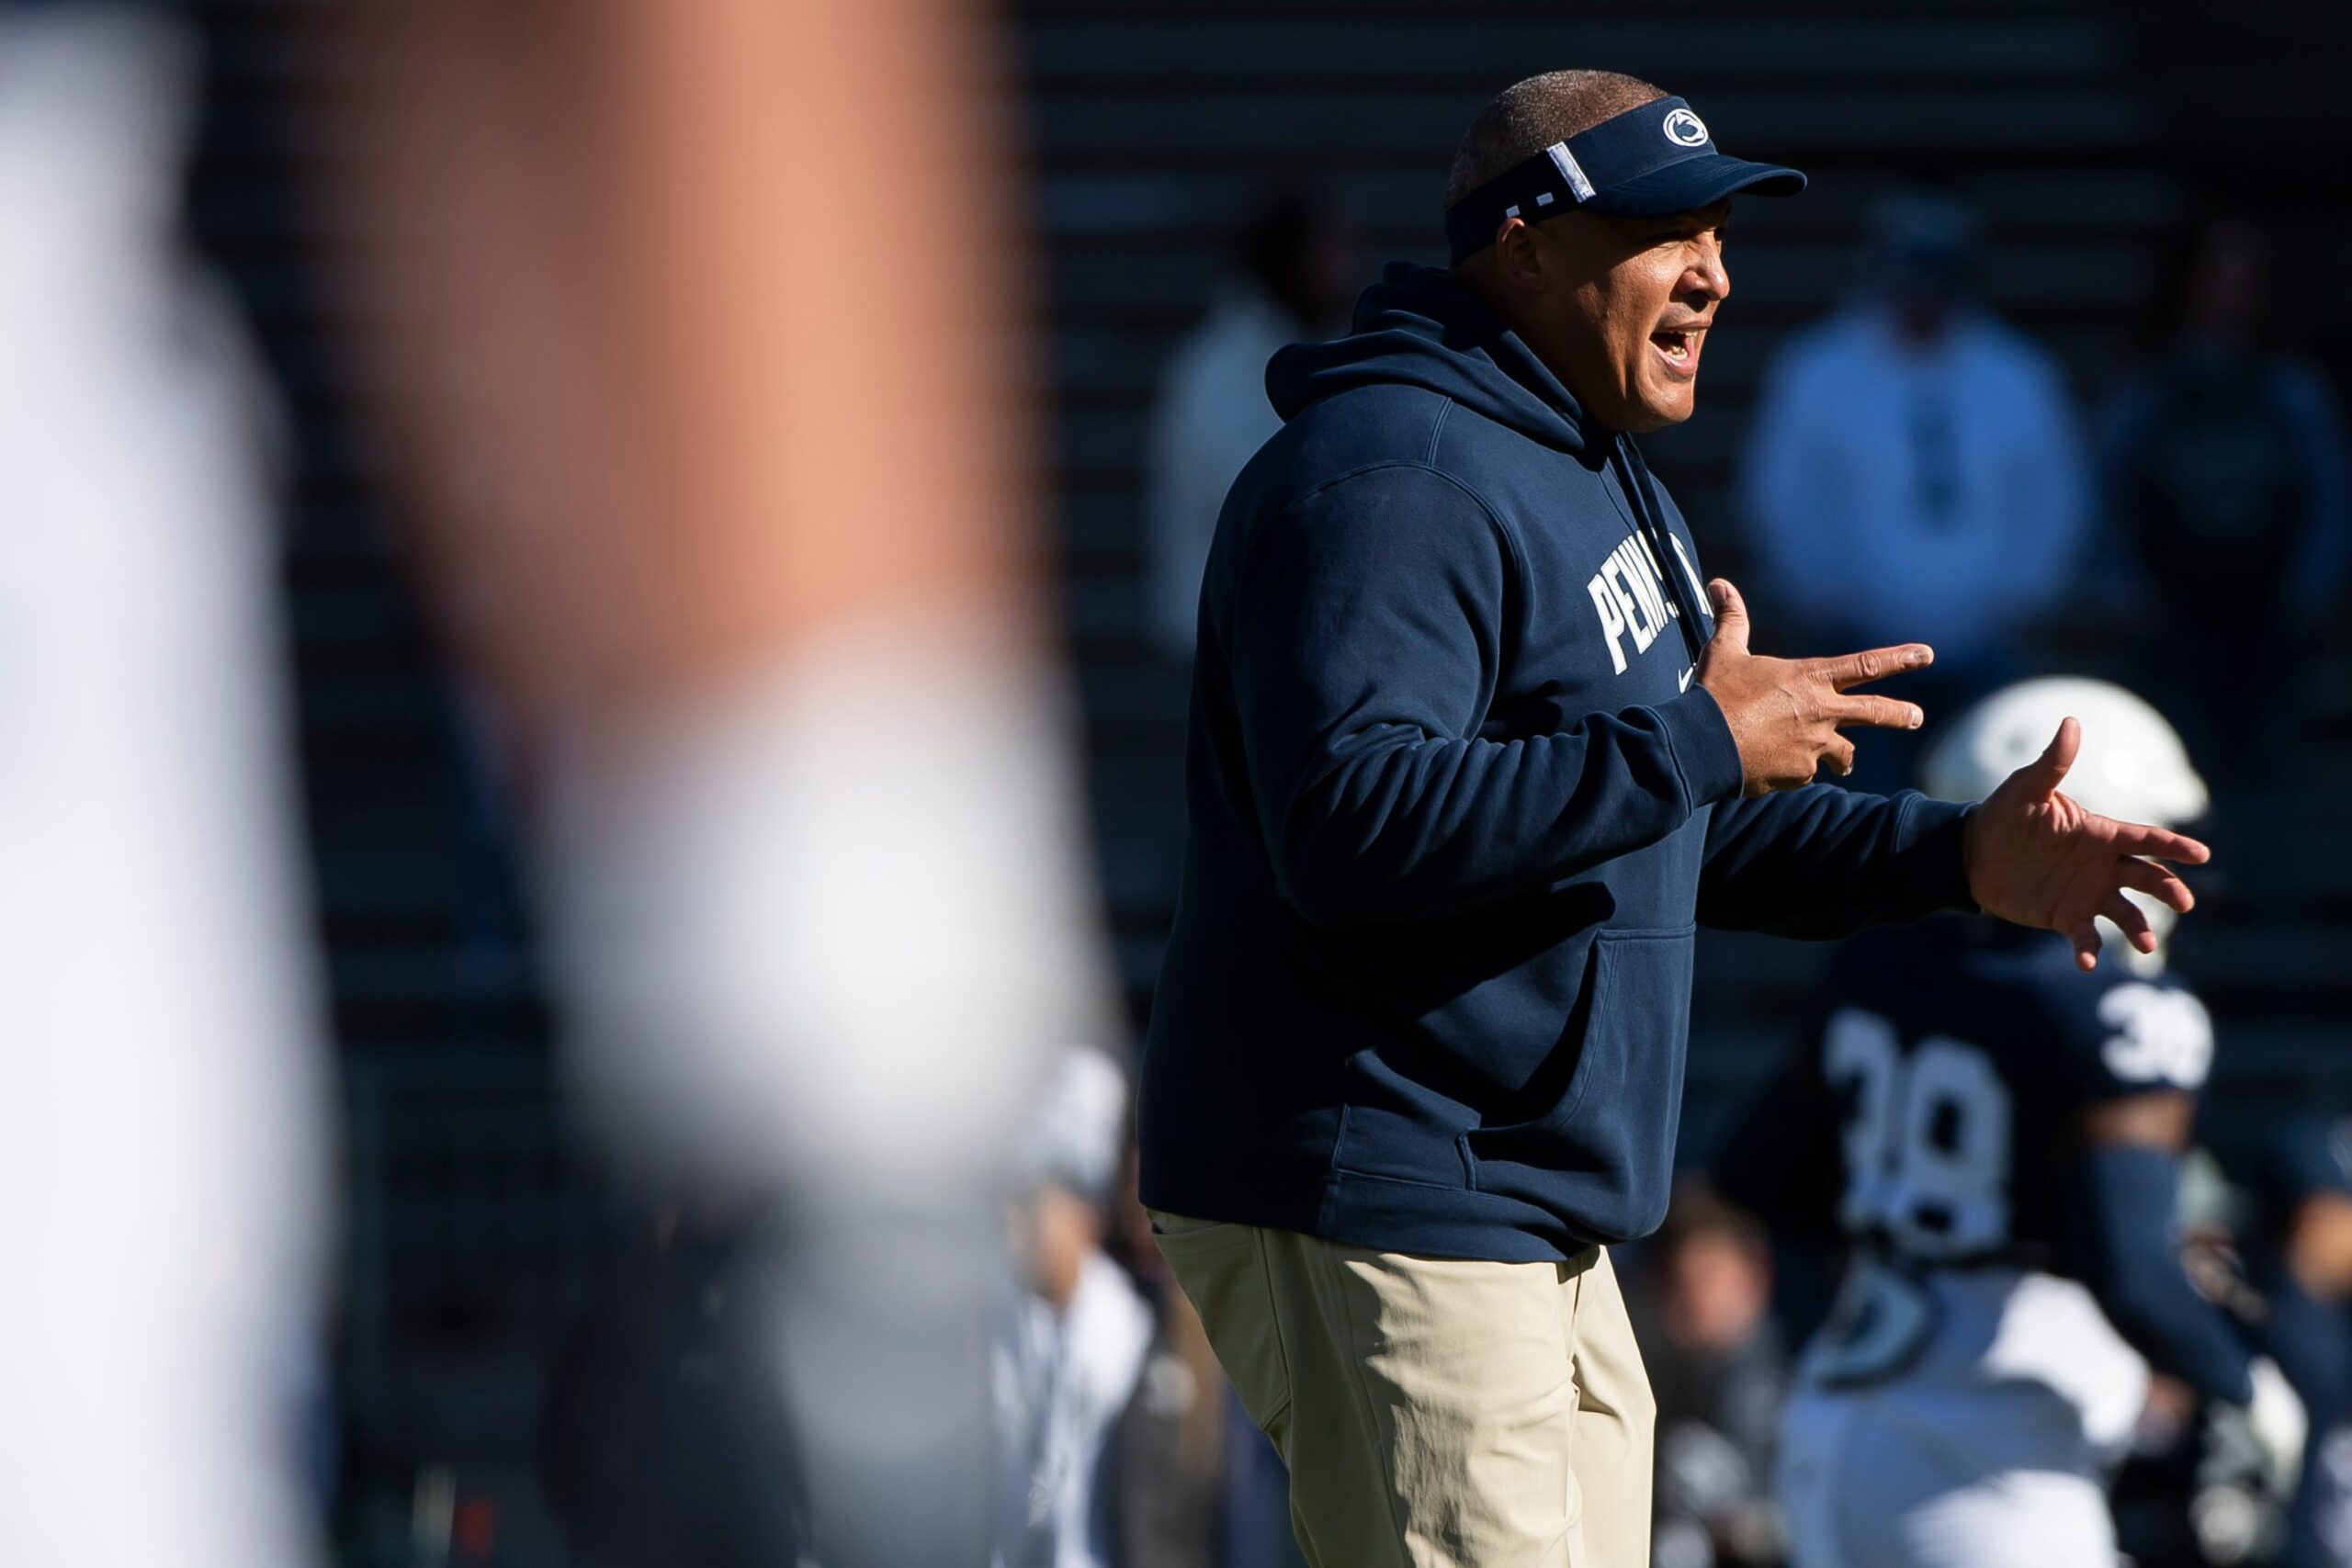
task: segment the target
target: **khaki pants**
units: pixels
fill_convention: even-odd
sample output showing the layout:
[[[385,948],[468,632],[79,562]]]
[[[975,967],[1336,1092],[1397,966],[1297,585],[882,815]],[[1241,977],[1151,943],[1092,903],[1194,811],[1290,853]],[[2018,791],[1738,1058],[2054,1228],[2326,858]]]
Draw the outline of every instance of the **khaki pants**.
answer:
[[[1156,1238],[1253,1420],[1270,1435],[1290,1472],[1293,1526],[1312,1568],[1647,1568],[1655,1404],[1610,1261],[1600,1250],[1567,1265],[1430,1259],[1346,1246],[1295,1233],[1154,1213]]]

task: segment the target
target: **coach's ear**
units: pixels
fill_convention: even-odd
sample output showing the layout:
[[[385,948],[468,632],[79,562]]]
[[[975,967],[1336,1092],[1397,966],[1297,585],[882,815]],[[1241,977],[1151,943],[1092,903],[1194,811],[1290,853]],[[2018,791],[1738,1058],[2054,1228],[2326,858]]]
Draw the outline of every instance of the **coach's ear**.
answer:
[[[1547,291],[1557,275],[1556,268],[1549,265],[1552,261],[1548,239],[1533,225],[1518,216],[1504,220],[1488,257],[1483,258],[1495,282],[1515,293],[1538,296]]]

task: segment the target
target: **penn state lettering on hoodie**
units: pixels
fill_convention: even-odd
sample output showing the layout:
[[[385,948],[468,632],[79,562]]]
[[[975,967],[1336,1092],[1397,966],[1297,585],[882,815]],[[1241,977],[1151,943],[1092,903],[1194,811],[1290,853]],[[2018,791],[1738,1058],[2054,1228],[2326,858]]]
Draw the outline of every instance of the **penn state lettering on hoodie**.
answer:
[[[1738,754],[1720,710],[1691,672],[1711,626],[1697,546],[1629,441],[1598,426],[1497,316],[1442,271],[1396,265],[1359,301],[1351,336],[1276,355],[1267,388],[1285,423],[1241,472],[1222,511],[1203,587],[1187,753],[1189,834],[1178,910],[1148,1032],[1138,1115],[1143,1201],[1159,1210],[1427,1256],[1540,1261],[1650,1233],[1665,1215],[1682,1088],[1695,923],[1820,939],[1970,904],[1961,859],[1964,807],[1817,785],[1745,802]]]

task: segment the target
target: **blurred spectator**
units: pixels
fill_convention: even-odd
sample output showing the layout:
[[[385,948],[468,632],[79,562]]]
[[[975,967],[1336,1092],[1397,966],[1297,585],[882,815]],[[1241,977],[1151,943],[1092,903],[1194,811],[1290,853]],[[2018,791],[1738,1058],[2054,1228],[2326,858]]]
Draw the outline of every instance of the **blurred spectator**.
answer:
[[[2298,1119],[2269,1128],[2239,1173],[2253,1200],[2244,1247],[2249,1280],[2261,1295],[2266,1308],[2259,1337],[2303,1400],[2312,1419],[2301,1483],[2289,1512],[2287,1543],[2276,1561],[2291,1568],[2340,1568],[2352,1562],[2352,1120]]]
[[[1019,1285],[1001,1322],[992,1359],[1000,1476],[991,1568],[1105,1568],[1116,1560],[1105,1474],[1114,1429],[1143,1375],[1155,1330],[1151,1310],[1128,1276],[1102,1248],[1117,1185],[1126,1116],[1126,1085],[1121,1070],[1100,1051],[1075,1047],[1062,1054],[1022,1145],[1027,1191],[1009,1214]]]
[[[2297,645],[2312,632],[2345,572],[2347,545],[2346,452],[2335,402],[2314,367],[2271,349],[2264,323],[2282,316],[2270,287],[2268,245],[2246,220],[2225,217],[2199,224],[2180,246],[2161,299],[2162,338],[2154,357],[2107,410],[2101,444],[2111,525],[2154,601],[2139,623],[2163,634],[2149,637],[2149,652],[2165,667],[2193,746],[2226,784],[2277,767],[2281,743],[2290,739]]]
[[[1740,476],[1752,549],[1782,622],[1802,624],[1801,643],[1780,652],[1924,640],[1937,649],[1934,668],[1884,688],[1922,704],[1931,723],[2018,673],[2019,635],[2062,599],[2086,522],[2088,492],[2079,433],[2060,368],[2048,354],[1994,316],[1974,297],[1977,231],[1973,212],[1947,197],[1917,194],[1888,200],[1875,216],[1864,258],[1864,288],[1849,308],[1793,338],[1768,370]],[[1908,777],[1917,738],[1891,732],[1860,748],[1857,784],[1891,789]]]
[[[1773,1438],[1785,1386],[1786,1363],[1782,1340],[1769,1313],[1773,1276],[1765,1237],[1754,1221],[1726,1202],[1702,1179],[1686,1177],[1677,1187],[1666,1224],[1644,1249],[1629,1303],[1658,1400],[1657,1512],[1651,1561],[1659,1568],[1776,1563],[1782,1558],[1781,1532],[1771,1492]]]
[[[1151,419],[1144,471],[1150,627],[1157,642],[1186,662],[1193,654],[1200,584],[1215,526],[1232,479],[1280,424],[1265,391],[1265,367],[1274,352],[1292,342],[1331,335],[1343,328],[1357,284],[1351,230],[1320,194],[1283,188],[1266,197],[1240,231],[1232,274],[1220,287],[1203,321],[1178,344],[1163,374]]]

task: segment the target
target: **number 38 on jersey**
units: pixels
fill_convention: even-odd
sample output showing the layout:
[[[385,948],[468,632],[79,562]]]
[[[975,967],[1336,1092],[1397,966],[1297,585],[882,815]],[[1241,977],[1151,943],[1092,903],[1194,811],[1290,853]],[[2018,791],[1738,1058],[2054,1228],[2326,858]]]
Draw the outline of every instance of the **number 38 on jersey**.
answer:
[[[1847,1179],[1840,1221],[1850,1234],[1880,1233],[1904,1252],[1929,1258],[1996,1251],[2008,1243],[2012,1098],[1985,1051],[1941,1034],[1927,1036],[1906,1052],[1894,1024],[1873,1013],[1846,1008],[1829,1019],[1823,1066],[1830,1087],[1852,1096],[1853,1109],[1842,1133]]]
[[[2182,987],[2130,981],[2103,988],[2071,1051],[2063,1025],[2037,1039],[2041,1010],[2019,1010],[2018,1036],[1982,1043],[1935,1032],[1907,1037],[1895,1021],[1869,1008],[1841,1007],[1828,1017],[1822,1040],[1823,1079],[1849,1105],[1840,1131],[1845,1180],[1839,1220],[1849,1234],[1880,1235],[1896,1249],[1921,1259],[1946,1260],[2000,1253],[2017,1241],[2014,1207],[2022,1186],[2042,1205],[2054,1196],[2052,1161],[2075,1112],[2090,1102],[2166,1089],[2195,1090],[2204,1082],[2214,1047],[2210,1020],[2200,1001]],[[2034,1213],[2036,1239],[2046,1231],[2052,1216]]]

